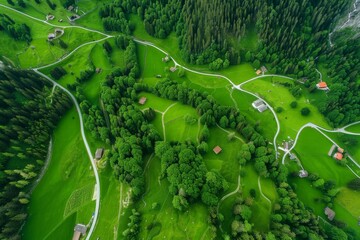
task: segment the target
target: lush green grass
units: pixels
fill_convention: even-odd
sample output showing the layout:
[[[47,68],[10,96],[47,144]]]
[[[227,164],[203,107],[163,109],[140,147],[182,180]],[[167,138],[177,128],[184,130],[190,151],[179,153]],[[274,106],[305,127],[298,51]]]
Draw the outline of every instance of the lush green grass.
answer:
[[[256,195],[254,199],[254,203],[251,208],[252,214],[251,223],[254,224],[254,229],[264,232],[268,231],[270,222],[270,215],[271,207],[269,202],[261,196],[260,191],[258,187],[258,178],[259,176],[252,165],[248,165],[241,169],[245,172],[245,176],[241,177],[241,187],[243,194],[244,199],[249,195],[249,191],[254,188]],[[276,197],[276,192],[272,194]],[[261,189],[264,189],[263,185]]]
[[[68,232],[73,233],[74,222],[63,218],[66,204],[73,191],[89,184],[95,184],[93,174],[87,154],[80,135],[79,119],[74,107],[62,119],[54,133],[53,138],[53,149],[51,161],[45,174],[37,187],[32,194],[29,209],[29,217],[23,229],[24,239],[43,239],[47,236],[49,236],[61,226],[62,232]],[[75,216],[76,222],[81,222],[87,224],[91,217],[94,202],[84,206],[89,210],[80,215]],[[59,238],[50,238],[53,239],[63,239],[60,235]]]
[[[268,178],[260,178],[261,189],[262,189],[263,194],[271,200],[271,202],[273,202],[277,201],[278,197],[277,190],[276,192],[276,187],[274,182]]]
[[[347,183],[356,177],[348,168],[337,164],[335,160],[327,155],[332,143],[314,129],[305,129],[300,136],[300,137],[295,149],[305,169],[311,173],[318,174],[322,179],[334,181],[339,191],[339,195],[336,197],[335,202],[334,209],[336,213],[336,219],[343,221],[353,228],[360,235],[360,231],[357,226],[356,228],[358,216],[357,203],[354,199],[358,199],[359,192],[350,190],[345,187]],[[315,213],[324,217],[323,208],[324,210],[325,205],[318,202],[314,202],[314,199],[321,198],[321,193],[310,185],[310,182],[303,180],[294,180],[297,184],[297,193],[302,201],[308,206],[314,209]]]
[[[157,158],[152,158],[149,164],[148,169],[145,174],[146,180],[146,191],[142,199],[138,204],[138,208],[142,213],[142,221],[140,225],[140,234],[139,239],[186,239],[190,237],[192,239],[200,239],[203,235],[205,240],[210,238],[208,228],[209,226],[207,222],[208,214],[206,207],[200,204],[193,204],[186,212],[180,212],[173,208],[171,201],[172,201],[172,197],[168,192],[168,184],[167,180],[158,181],[160,174],[160,160]],[[159,209],[153,210],[151,205],[154,203],[159,203]]]
[[[313,173],[317,174],[322,178],[326,180],[331,180],[335,182],[338,187],[344,186],[349,181],[354,178],[354,175],[350,172],[348,168],[339,165],[332,157],[328,156],[328,152],[333,144],[317,131],[309,128],[305,128],[301,134],[296,145],[295,149],[300,160],[303,166],[309,173]]]
[[[360,133],[360,123],[353,125],[346,128],[347,131],[356,133]]]
[[[220,71],[221,74],[229,78],[235,84],[239,84],[245,81],[257,76],[255,72],[257,71],[248,63],[244,63],[239,65],[231,66],[228,68]]]
[[[197,143],[199,129],[198,128],[198,115],[195,109],[189,106],[184,105],[177,103],[168,109],[164,117],[165,128],[166,136],[166,141],[183,141],[190,140]],[[188,123],[185,118],[190,118],[193,120]]]
[[[277,113],[281,126],[280,139],[287,139],[287,136],[294,138],[301,126],[309,122],[319,125],[326,128],[330,128],[316,107],[309,103],[303,95],[301,98],[297,99],[290,93],[288,89],[278,83],[283,83],[288,82],[292,83],[292,81],[279,77],[265,77],[267,78],[258,79],[254,81],[250,82],[243,86],[245,89],[255,93],[262,97],[275,109],[278,107],[282,107],[284,109],[281,113]],[[304,107],[308,107],[311,111],[310,115],[305,117],[301,115],[300,110]],[[298,106],[294,109],[289,106],[292,101],[298,101]]]
[[[64,50],[59,45],[58,40],[53,40],[54,45],[52,46],[47,40],[48,34],[54,32],[55,28],[40,22],[34,20],[10,10],[2,8],[2,12],[8,15],[18,23],[25,23],[30,27],[31,31],[32,40],[28,45],[21,41],[13,41],[9,48],[16,51],[11,52],[7,49],[7,45],[2,44],[0,47],[0,52],[8,53],[7,57],[11,59],[16,64],[23,68],[42,66],[54,62],[64,56],[83,43],[102,38],[103,36],[97,33],[89,32],[85,30],[73,28],[66,28],[64,34],[61,38],[68,46],[68,48]],[[10,41],[9,37],[5,37],[5,41],[9,42]]]
[[[237,153],[241,147],[242,143],[241,141],[235,138],[231,141],[228,140],[228,135],[229,134],[217,127],[210,128],[210,137],[208,141],[208,145],[209,149],[207,153],[204,158],[205,159],[205,163],[208,169],[215,169],[220,171],[220,172],[225,178],[228,182],[237,185],[237,183],[239,172],[239,165],[237,159],[236,160]],[[212,151],[215,146],[219,146],[222,148],[222,152],[217,155]]]

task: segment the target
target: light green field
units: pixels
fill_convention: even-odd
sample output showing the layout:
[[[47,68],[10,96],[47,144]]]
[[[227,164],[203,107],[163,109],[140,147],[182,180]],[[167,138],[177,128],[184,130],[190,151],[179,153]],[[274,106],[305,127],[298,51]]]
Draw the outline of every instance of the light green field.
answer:
[[[51,161],[45,174],[37,187],[32,194],[29,209],[29,217],[24,227],[23,232],[24,239],[64,239],[62,235],[54,236],[53,232],[63,232],[67,236],[72,234],[75,223],[88,223],[95,205],[93,201],[77,208],[80,210],[64,220],[64,213],[68,199],[74,191],[90,184],[94,186],[95,182],[88,157],[80,135],[79,122],[78,115],[73,107],[62,119],[54,133],[53,138],[53,149]]]
[[[282,107],[284,109],[282,113],[277,113],[277,115],[281,124],[281,131],[278,139],[287,139],[287,135],[294,139],[296,135],[298,130],[306,123],[311,122],[318,125],[326,128],[330,128],[323,117],[319,112],[317,108],[311,104],[307,102],[307,99],[303,96],[298,99],[292,96],[288,89],[281,85],[274,82],[288,82],[292,83],[292,81],[288,80],[278,77],[266,77],[248,83],[243,86],[244,89],[248,90],[257,94],[262,97],[275,109],[278,107]],[[300,110],[304,107],[308,107],[311,111],[310,115],[305,117],[301,115]],[[294,109],[289,106],[292,101],[298,101],[298,106]]]

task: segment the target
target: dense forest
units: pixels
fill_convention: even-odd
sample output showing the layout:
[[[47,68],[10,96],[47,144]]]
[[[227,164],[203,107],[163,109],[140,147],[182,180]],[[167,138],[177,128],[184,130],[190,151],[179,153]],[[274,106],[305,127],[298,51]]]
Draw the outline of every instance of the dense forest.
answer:
[[[352,34],[350,29],[346,29],[335,34],[335,46],[329,46],[329,34],[339,18],[351,4],[351,0],[305,1],[290,0],[282,1],[240,1],[230,0],[224,1],[212,0],[205,3],[200,0],[186,0],[176,1],[172,0],[156,1],[144,1],[116,1],[110,4],[104,4],[100,12],[106,30],[115,30],[130,34],[135,27],[135,23],[130,20],[130,14],[138,14],[143,22],[145,29],[150,35],[160,38],[165,38],[172,32],[176,32],[182,56],[186,61],[192,64],[209,64],[209,70],[215,70],[226,68],[232,64],[238,64],[242,62],[250,62],[256,69],[263,64],[273,73],[287,74],[299,79],[303,79],[307,81],[305,85],[310,92],[314,91],[319,78],[315,70],[318,64],[325,64],[329,72],[333,85],[328,96],[318,103],[319,110],[324,114],[331,125],[335,127],[359,120],[360,113],[358,83],[360,69],[359,62],[359,37]],[[243,47],[242,40],[248,38],[251,32],[256,32],[251,41],[257,42],[255,48]]]
[[[51,99],[49,99],[52,85],[46,80],[40,77],[31,71],[24,71],[11,68],[1,68],[0,75],[0,126],[1,130],[0,141],[0,227],[0,239],[20,239],[20,230],[27,217],[27,206],[29,202],[31,192],[34,186],[34,182],[43,166],[47,155],[49,142],[53,131],[59,119],[71,105],[71,101],[66,94],[58,89],[53,92]]]

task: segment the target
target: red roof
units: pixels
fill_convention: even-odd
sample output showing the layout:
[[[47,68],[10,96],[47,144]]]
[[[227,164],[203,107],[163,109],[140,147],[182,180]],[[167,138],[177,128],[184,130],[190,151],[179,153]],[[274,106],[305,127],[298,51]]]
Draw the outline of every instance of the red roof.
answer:
[[[321,88],[327,88],[327,86],[326,82],[320,82],[319,84],[318,82],[318,87]]]
[[[216,146],[213,150],[215,154],[219,154],[222,150],[222,148],[218,146]]]
[[[336,153],[335,153],[334,157],[338,160],[342,160],[343,158],[343,154],[338,152]]]

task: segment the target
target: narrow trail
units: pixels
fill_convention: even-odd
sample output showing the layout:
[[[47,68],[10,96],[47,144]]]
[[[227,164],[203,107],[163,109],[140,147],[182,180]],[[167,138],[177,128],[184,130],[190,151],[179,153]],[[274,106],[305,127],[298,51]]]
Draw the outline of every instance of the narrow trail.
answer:
[[[172,104],[163,112],[162,117],[162,123],[163,133],[164,141],[166,141],[166,133],[165,122],[164,117],[165,119],[165,115],[169,109],[173,107],[173,106],[177,104],[178,103],[174,103]]]
[[[52,155],[53,145],[53,141],[51,137],[50,139],[48,149],[48,150],[45,162],[43,167],[35,183],[32,187],[29,194],[31,195],[32,193],[35,189],[43,177],[45,173],[48,168]]]
[[[223,128],[218,124],[216,122],[217,127],[221,129],[223,131],[229,134],[234,133],[236,132],[231,132]],[[243,143],[245,143],[245,141],[239,137],[235,135],[234,138],[238,139],[239,140]]]
[[[270,199],[264,194],[261,187],[260,176],[258,176],[258,186],[260,193],[264,199],[265,199],[269,202],[270,206],[271,206],[272,203]],[[270,207],[270,212],[271,210],[271,209]]]

